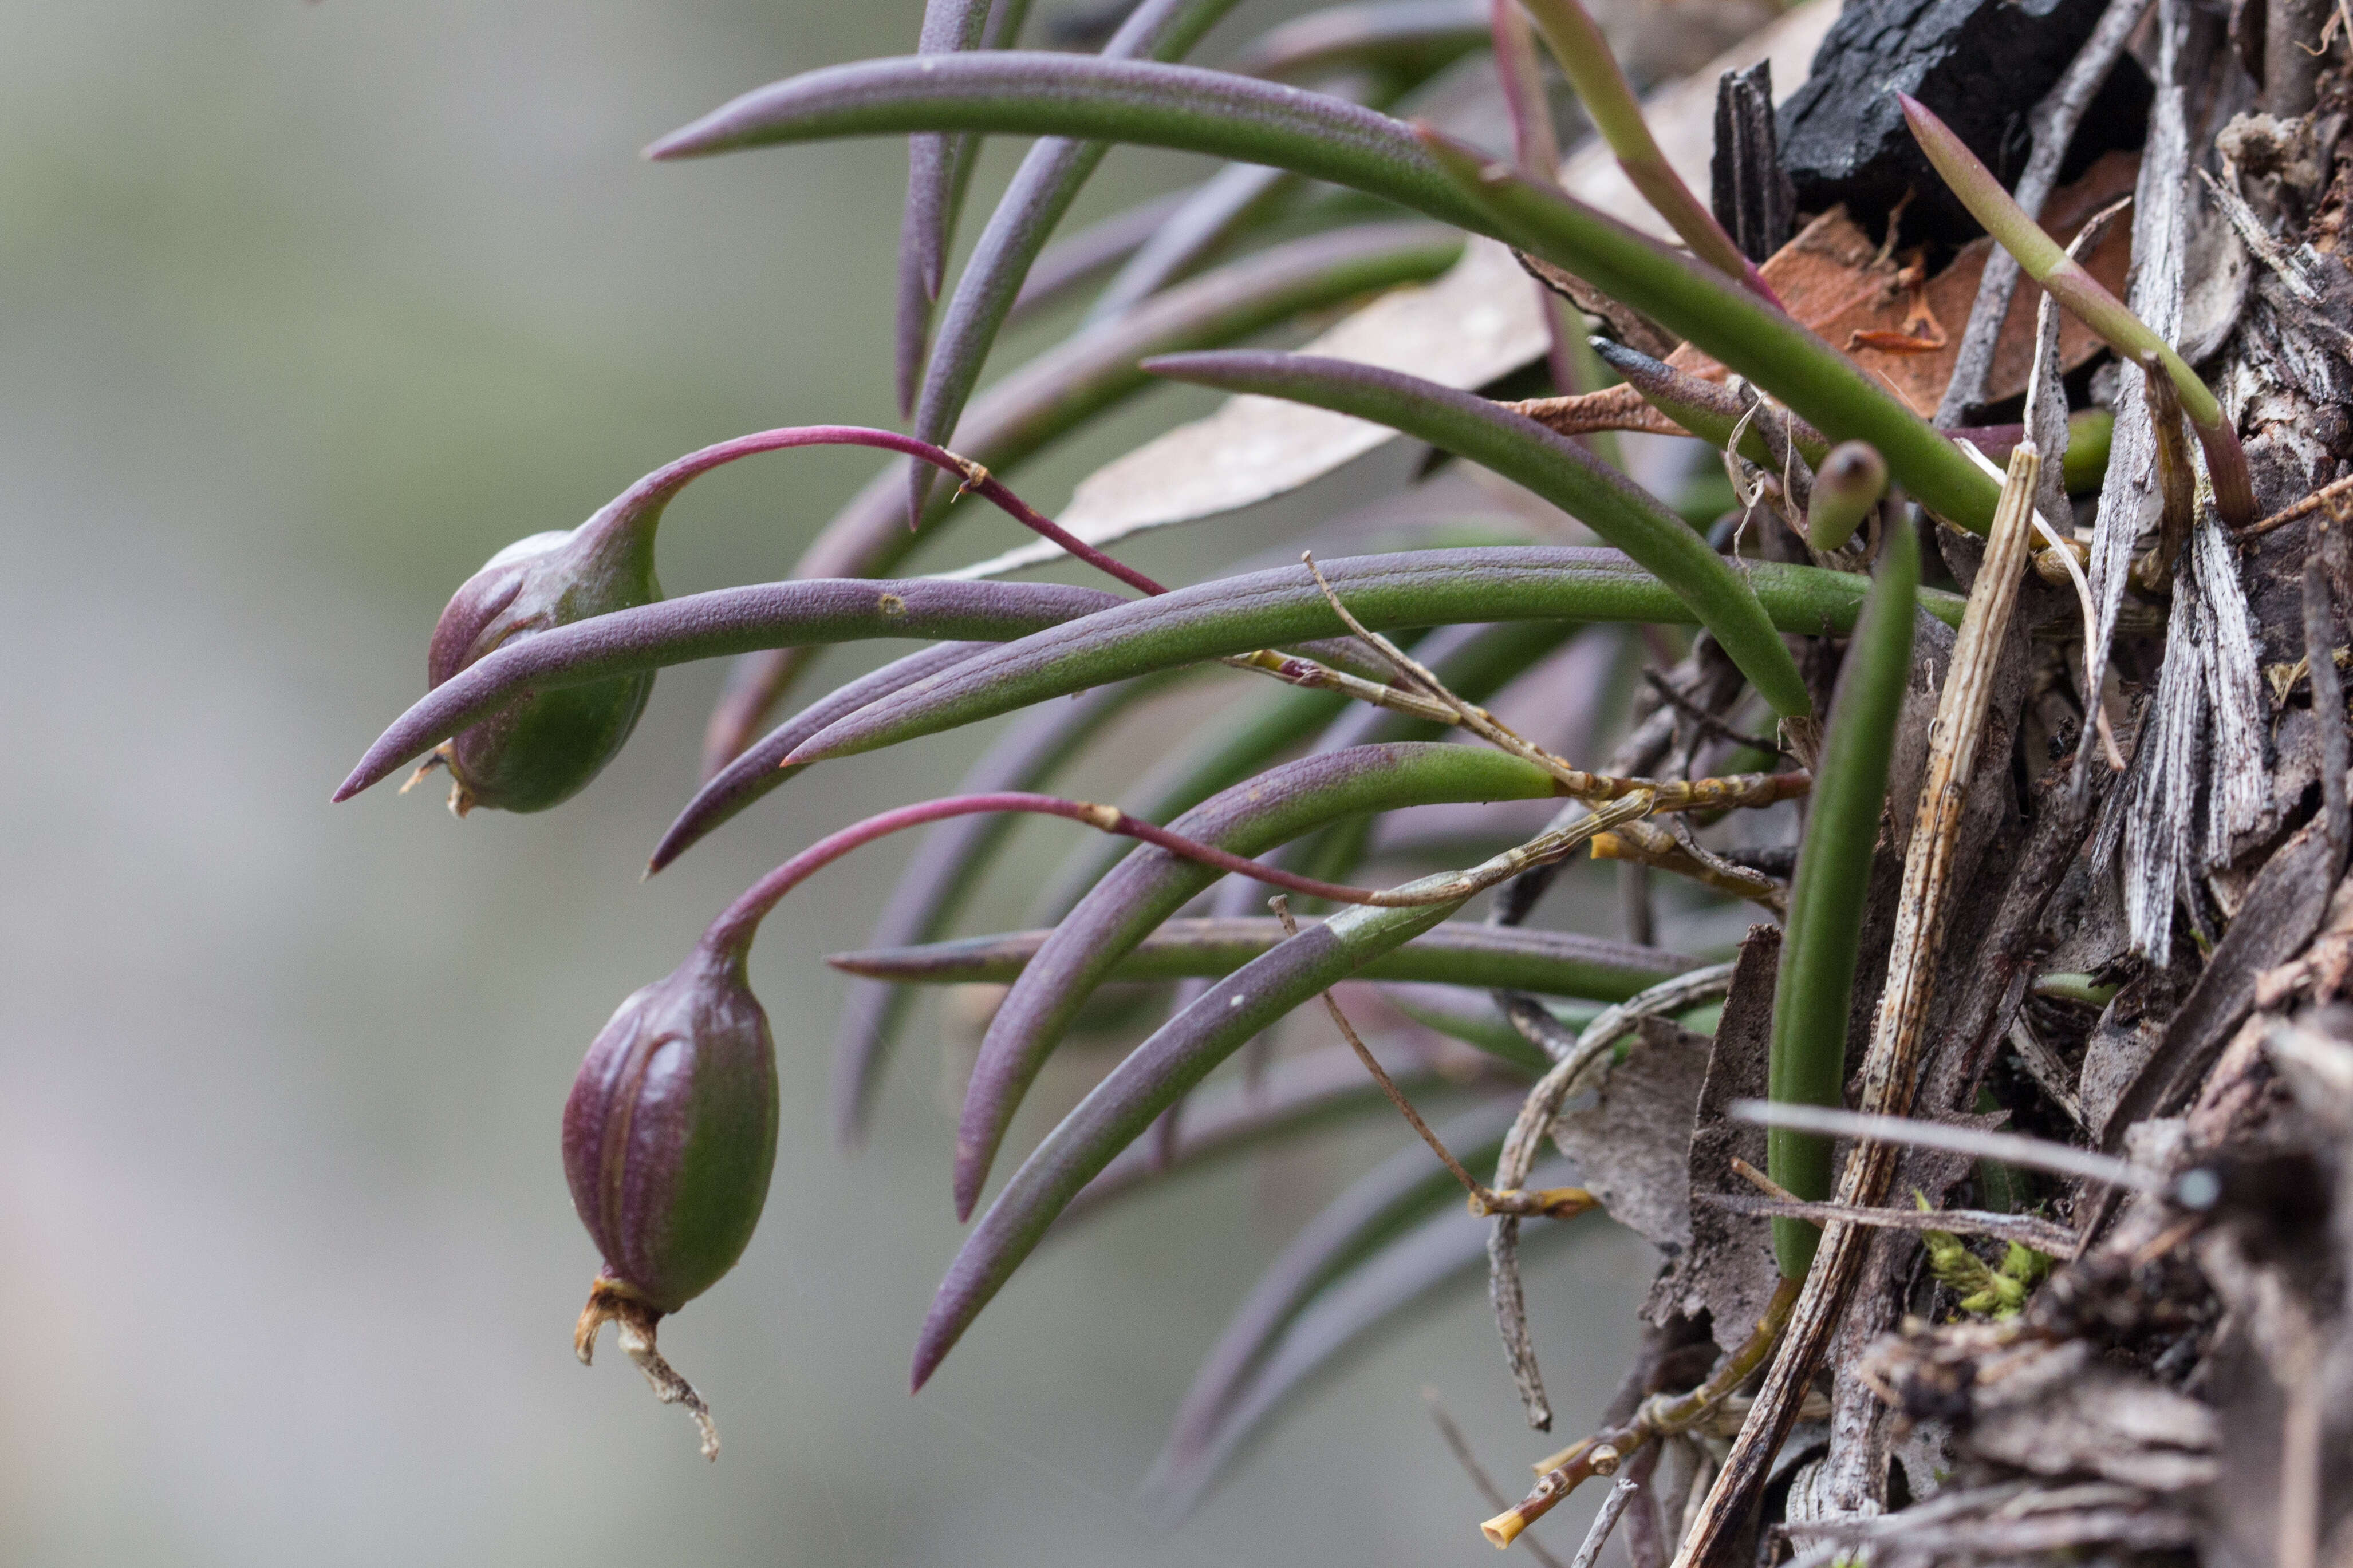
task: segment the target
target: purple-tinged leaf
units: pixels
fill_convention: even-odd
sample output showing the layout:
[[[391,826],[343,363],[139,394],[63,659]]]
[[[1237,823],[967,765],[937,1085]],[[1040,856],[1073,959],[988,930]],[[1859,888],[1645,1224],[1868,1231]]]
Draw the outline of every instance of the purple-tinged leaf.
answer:
[[[1296,186],[1295,177],[1277,169],[1245,164],[1225,167],[1200,186],[1126,262],[1089,308],[1088,324],[1114,318],[1182,279],[1242,232],[1270,216]]]
[[[1290,647],[1344,629],[1308,573],[1296,566],[1190,586],[1145,601],[1133,601],[1066,630],[1010,644],[889,696],[829,728],[792,754],[803,763],[864,752],[985,719],[1060,695],[1155,669],[1268,647]],[[1690,624],[1693,615],[1674,593],[1617,551],[1550,546],[1428,551],[1325,562],[1324,573],[1357,618],[1373,630],[1465,622],[1545,618]],[[1866,585],[1861,577],[1810,567],[1742,563],[1740,570],[1780,630],[1808,635],[1842,635],[1852,630]],[[1959,615],[1959,596],[1924,592],[1922,604],[1949,622]]]
[[[1073,142],[1049,136],[1033,144],[976,246],[944,321],[937,349],[928,362],[914,415],[915,431],[950,431],[959,424],[982,367],[1033,263],[1109,146],[1104,142]],[[1236,0],[1143,0],[1103,47],[1103,59],[1179,58],[1231,8]],[[934,486],[923,469],[909,470],[909,519],[919,522]]]
[[[1065,624],[1123,602],[1104,591],[1047,584],[813,580],[713,591],[592,618],[501,647],[427,694],[375,742],[332,798],[348,799],[522,694],[760,648],[888,637],[934,637],[997,640]]]
[[[1243,75],[1314,75],[1314,89],[1382,110],[1485,40],[1475,13],[1463,0],[1388,0],[1372,5],[1335,7],[1278,28],[1244,51],[1243,59],[1264,61],[1269,69],[1237,65]],[[1118,315],[1201,266],[1210,255],[1277,213],[1302,184],[1298,176],[1270,166],[1244,163],[1226,167],[1198,189],[1134,255],[1089,310],[1091,322]]]
[[[1475,1272],[1486,1258],[1485,1227],[1456,1212],[1437,1214],[1397,1238],[1330,1284],[1293,1317],[1229,1393],[1220,1419],[1178,1451],[1174,1435],[1147,1483],[1155,1503],[1169,1517],[1188,1510],[1230,1459],[1286,1399],[1370,1333],[1423,1301],[1434,1289]],[[1532,1233],[1530,1241],[1557,1245],[1573,1234],[1566,1225],[1547,1225]],[[1556,1184],[1568,1179],[1567,1167],[1556,1165],[1539,1173],[1535,1181]],[[1239,1314],[1228,1331],[1238,1338],[1248,1327]],[[1204,1375],[1223,1369],[1205,1363]],[[1288,1252],[1276,1267],[1292,1261]]]
[[[1415,646],[1414,657],[1436,672],[1447,688],[1471,702],[1484,703],[1506,682],[1554,651],[1580,628],[1571,621],[1537,621],[1447,626],[1435,629]],[[1385,818],[1360,813],[1334,823],[1271,857],[1275,863],[1303,874],[1343,879],[1360,867]],[[1309,749],[1314,753],[1332,752],[1361,744],[1442,739],[1445,730],[1435,722],[1358,703],[1345,710]],[[1257,909],[1219,905],[1214,913],[1257,913]],[[1483,813],[1484,802],[1467,807]],[[1248,895],[1238,889],[1233,895],[1237,900]]]
[[[954,1192],[959,1216],[970,1215],[998,1147],[1025,1093],[1089,996],[1167,918],[1218,879],[1208,868],[1149,850],[1125,858],[1061,921],[991,1019],[969,1081],[957,1138]],[[1422,743],[1357,748],[1300,759],[1238,784],[1173,820],[1171,830],[1244,854],[1255,854],[1345,816],[1434,801],[1550,797],[1555,784],[1543,769],[1485,749]]]
[[[975,138],[923,132],[910,137],[909,180],[899,251],[896,382],[902,416],[910,413],[929,325],[929,310],[943,282],[955,219],[955,198],[961,188],[960,168],[977,149]],[[991,12],[990,0],[928,0],[918,38],[918,57],[962,52],[981,47]]]
[[[1126,1196],[1153,1187],[1170,1177],[1370,1113],[1394,1115],[1393,1109],[1350,1047],[1333,1046],[1275,1060],[1257,1079],[1245,1078],[1198,1092],[1186,1102],[1174,1145],[1165,1152],[1139,1141],[1120,1154],[1065,1208],[1053,1234],[1062,1236]],[[1367,1043],[1394,1081],[1403,1089],[1524,1087],[1526,1077],[1499,1067],[1464,1085],[1457,1072],[1443,1071],[1428,1053],[1376,1040]],[[1467,1160],[1477,1158],[1471,1149],[1457,1148]]]
[[[1270,691],[1210,732],[1162,760],[1122,800],[1145,820],[1165,822],[1254,772],[1328,720],[1332,727],[1308,749],[1323,752],[1371,742],[1425,738],[1422,730],[1367,724],[1365,720],[1380,712],[1348,702],[1289,700],[1332,697],[1305,688]],[[1476,667],[1494,649],[1527,633],[1467,626],[1440,629],[1412,645],[1416,657],[1433,667],[1452,689],[1480,701],[1493,687],[1467,690],[1483,679]],[[1090,840],[1075,848],[1030,905],[1030,924],[1056,924],[1127,849]],[[1435,548],[1505,542],[1505,531],[1441,520],[1412,529],[1400,538],[1348,539],[1356,547]],[[1280,547],[1280,556],[1289,558],[1296,542]],[[1230,574],[1245,574],[1252,564],[1246,562]],[[1510,536],[1514,542],[1530,537],[1521,531]],[[1264,552],[1269,565],[1278,552]]]
[[[1566,437],[1493,402],[1400,373],[1342,360],[1261,352],[1228,351],[1159,357],[1145,364],[1154,374],[1229,391],[1272,396],[1374,420],[1480,464],[1567,510],[1672,589],[1782,717],[1805,717],[1812,707],[1805,681],[1751,584],[1656,498]]]
[[[1016,824],[1011,815],[968,816],[933,827],[902,875],[869,939],[875,947],[926,942],[944,933]],[[959,781],[954,794],[961,795],[1039,789],[1095,734],[1162,683],[1145,679],[1100,688],[1066,703],[1044,706],[1023,716]],[[871,1103],[911,995],[903,987],[860,978],[849,984],[839,1015],[834,1057],[833,1121],[837,1142],[850,1147],[861,1140]]]
[[[1340,693],[1264,683],[1254,697],[1224,710],[1221,723],[1187,738],[1187,744],[1158,763],[1121,797],[1124,806],[1145,820],[1169,822],[1220,791],[1250,776],[1353,704]],[[1118,861],[1134,852],[1127,847],[1087,840],[1072,850],[1031,903],[1029,920],[1038,925],[1057,925]]]
[[[1325,95],[1220,71],[1153,62],[1006,51],[934,60],[881,59],[821,68],[748,93],[649,147],[648,156],[659,160],[701,156],[760,145],[929,130],[960,130],[1113,139],[1270,164],[1387,199],[1474,232],[1486,232],[1493,222],[1447,177],[1410,128],[1395,119]]]
[[[1345,1188],[1294,1234],[1253,1285],[1198,1369],[1142,1490],[1180,1514],[1187,1510],[1198,1487],[1172,1496],[1171,1484],[1197,1470],[1246,1382],[1261,1368],[1283,1331],[1317,1295],[1441,1211],[1456,1205],[1461,1188],[1426,1146],[1410,1142]],[[1502,1103],[1482,1106],[1450,1120],[1439,1129],[1440,1141],[1472,1169],[1492,1164],[1512,1123],[1516,1106]],[[1460,1227],[1476,1234],[1482,1227],[1458,1214]]]
[[[708,781],[669,826],[649,858],[647,875],[658,873],[714,829],[801,770],[780,765],[793,749],[839,718],[875,700],[958,662],[990,644],[935,643],[833,689],[776,728]]]
[[[1698,959],[1573,933],[1458,922],[1443,926],[1367,962],[1363,978],[1505,988],[1579,998],[1620,999],[1699,965]],[[1103,983],[1151,983],[1190,978],[1224,978],[1281,944],[1281,922],[1269,917],[1210,916],[1171,919],[1136,943],[1103,977]],[[913,984],[1008,984],[1018,979],[1055,932],[1033,930],[955,939],[909,948],[873,950],[828,955],[828,963],[844,973]],[[1262,862],[1252,874],[1270,873]]]
[[[1322,309],[1384,286],[1436,277],[1460,256],[1460,237],[1423,222],[1359,225],[1276,246],[1172,289],[1119,320],[1078,334],[1002,379],[968,408],[955,433],[958,454],[1001,475],[1153,383],[1137,363],[1151,353],[1227,343],[1271,327],[1303,311]],[[904,464],[888,468],[841,509],[795,563],[793,577],[866,577],[891,572],[952,515],[953,493],[934,497],[914,535],[903,523]],[[711,775],[740,752],[809,655],[790,649],[762,656],[755,668],[737,670],[712,716],[705,747],[705,773]]]
[[[1033,263],[1008,314],[1003,329],[1009,331],[1042,312],[1057,307],[1081,289],[1114,273],[1196,194],[1196,187],[1166,194],[1077,231],[1048,246]]]
[[[809,846],[753,884],[713,921],[703,937],[707,945],[747,952],[760,924],[787,894],[819,870],[867,844],[915,826],[986,814],[1024,814],[1057,817],[1134,838],[1229,874],[1246,876],[1286,890],[1351,906],[1414,912],[1458,908],[1467,898],[1457,877],[1430,879],[1388,890],[1356,889],[1300,878],[1164,827],[1137,821],[1111,806],[1028,792],[1008,791],[938,798],[892,808],[854,823]]]
[[[1240,74],[1286,80],[1310,80],[1345,71],[1367,70],[1409,83],[1428,79],[1449,65],[1488,46],[1487,18],[1482,0],[1366,0],[1315,11],[1273,28],[1240,51],[1229,68]]]
[[[1034,1247],[1070,1201],[1160,1114],[1240,1047],[1298,1005],[1384,954],[1441,923],[1459,903],[1402,909],[1350,908],[1324,923],[1309,925],[1222,980],[1151,1036],[1105,1077],[1030,1155],[972,1233],[948,1271],[917,1338],[911,1383],[919,1390],[973,1321]]]

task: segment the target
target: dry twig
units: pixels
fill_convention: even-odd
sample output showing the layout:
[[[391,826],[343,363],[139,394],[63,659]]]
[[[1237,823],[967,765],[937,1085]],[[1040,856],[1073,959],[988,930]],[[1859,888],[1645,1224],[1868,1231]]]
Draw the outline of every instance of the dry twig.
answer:
[[[2029,546],[2040,452],[2030,439],[2016,448],[1941,694],[1906,858],[1886,979],[1862,1076],[1861,1103],[1868,1113],[1900,1116],[1908,1110],[1915,1088],[1964,805],[1982,740],[1994,672],[2011,617]],[[1872,1233],[1862,1226],[1829,1224],[1782,1344],[1757,1400],[1676,1560],[1678,1568],[1709,1568],[1756,1502],[1772,1457],[1796,1420],[1800,1396],[1810,1383],[1849,1301]],[[1894,1170],[1895,1146],[1864,1142],[1851,1153],[1841,1173],[1837,1202],[1851,1207],[1878,1207]]]

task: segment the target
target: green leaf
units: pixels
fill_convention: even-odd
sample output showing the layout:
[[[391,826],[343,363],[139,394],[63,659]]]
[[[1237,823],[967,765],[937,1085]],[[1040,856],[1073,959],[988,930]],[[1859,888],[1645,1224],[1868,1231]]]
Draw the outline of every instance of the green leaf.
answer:
[[[1463,922],[1443,926],[1367,962],[1364,978],[1521,990],[1570,997],[1619,1001],[1702,963],[1697,958],[1571,933]],[[1213,916],[1168,920],[1102,970],[1098,984],[1226,977],[1282,945],[1281,923],[1271,917]],[[1041,954],[1054,931],[1027,931],[969,937],[915,946],[828,955],[828,963],[847,973],[913,984],[1005,984],[1018,980]]]
[[[1490,226],[1480,206],[1461,194],[1400,121],[1335,98],[1225,72],[1144,61],[1006,51],[932,58],[886,58],[819,68],[749,92],[653,144],[646,155],[658,160],[699,156],[757,146],[865,135],[963,130],[1160,145],[1279,168],[1356,189],[1480,233]]]
[[[1016,982],[990,1022],[970,1079],[959,1129],[955,1185],[959,1214],[969,1213],[1019,1101],[1092,991],[1128,970],[1149,979],[1227,973],[1271,946],[1279,927],[1271,921],[1182,922],[1189,941],[1151,936],[1176,910],[1219,879],[1219,870],[1148,848],[1122,860],[1050,934],[983,939],[835,959],[836,966],[871,973],[895,968],[890,979],[976,979],[987,972]],[[1302,758],[1234,786],[1169,824],[1172,832],[1250,857],[1349,816],[1429,803],[1550,798],[1555,783],[1543,769],[1487,749],[1422,742],[1366,746]],[[1648,950],[1619,949],[1614,956],[1642,964]]]
[[[1956,524],[1981,534],[1989,527],[2000,487],[1950,442],[1844,356],[1803,327],[1708,268],[1672,252],[1557,190],[1526,180],[1467,146],[1425,130],[1421,139],[1462,195],[1482,206],[1481,228],[1561,267],[1644,314],[1771,393],[1831,440],[1863,439],[1877,448],[1914,500]]]
[[[1345,629],[1303,566],[1220,580],[1119,605],[1074,625],[993,649],[892,694],[828,728],[791,754],[797,763],[866,752],[1150,670],[1334,636]],[[1324,574],[1357,617],[1372,629],[1537,618],[1692,624],[1692,611],[1665,585],[1615,551],[1554,546],[1420,552],[1324,562]],[[1852,629],[1867,584],[1859,576],[1803,566],[1746,563],[1739,565],[1776,627],[1799,634],[1843,636]],[[1923,593],[1923,604],[1950,624],[1957,621],[1962,602],[1957,595]]]
[[[1440,905],[1408,909],[1351,907],[1324,924],[1308,926],[1220,981],[1155,1033],[1099,1083],[1029,1156],[968,1237],[939,1289],[918,1338],[911,1381],[918,1390],[1074,1196],[1161,1113],[1240,1046],[1303,1002],[1440,923],[1460,905]]]
[[[1912,527],[1901,522],[1886,531],[1868,603],[1846,656],[1810,802],[1810,818],[1794,876],[1776,986],[1768,1079],[1771,1100],[1837,1107],[1841,1100],[1852,992],[1873,849],[1878,837],[1894,738],[1909,673],[1920,551]],[[1777,1128],[1767,1131],[1768,1174],[1803,1201],[1824,1201],[1832,1188],[1831,1140]],[[1774,1220],[1775,1247],[1785,1278],[1803,1279],[1820,1234],[1811,1221]]]
[[[1145,363],[1153,374],[1235,392],[1278,397],[1372,420],[1477,462],[1567,511],[1670,586],[1781,716],[1800,718],[1812,710],[1805,681],[1752,586],[1664,505],[1572,441],[1491,401],[1398,373],[1352,362],[1271,353],[1229,352],[1162,356]]]

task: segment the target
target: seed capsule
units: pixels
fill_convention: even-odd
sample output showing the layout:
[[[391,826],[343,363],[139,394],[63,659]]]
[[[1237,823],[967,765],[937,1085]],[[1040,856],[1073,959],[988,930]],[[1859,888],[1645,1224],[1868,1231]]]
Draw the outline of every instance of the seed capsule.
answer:
[[[436,687],[509,641],[589,617],[654,602],[661,597],[653,565],[654,524],[659,512],[620,511],[618,502],[575,530],[532,535],[500,551],[454,595],[437,625],[428,650],[428,682]],[[550,808],[583,788],[625,743],[649,696],[654,676],[647,672],[531,695],[456,735],[435,754],[452,773],[451,809],[461,816],[477,805],[523,813]]]
[[[742,947],[705,942],[676,971],[625,1001],[590,1047],[566,1101],[563,1128],[564,1163],[576,1209],[604,1260],[575,1332],[575,1352],[587,1363],[602,1323],[617,1321],[622,1345],[665,1403],[684,1403],[702,1430],[704,1456],[715,1458],[718,1439],[702,1400],[661,1358],[655,1342],[655,1323],[716,1283],[742,1256],[760,1217],[776,1156],[778,1103],[773,1041],[764,1011],[744,981]]]

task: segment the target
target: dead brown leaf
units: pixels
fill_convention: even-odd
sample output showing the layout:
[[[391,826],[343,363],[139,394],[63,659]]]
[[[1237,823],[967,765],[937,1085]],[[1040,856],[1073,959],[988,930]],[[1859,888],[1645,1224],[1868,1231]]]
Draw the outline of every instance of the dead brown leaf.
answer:
[[[1966,321],[1993,240],[1975,240],[1922,288],[1908,287],[1905,268],[1883,254],[1882,238],[1868,235],[1840,208],[1817,217],[1760,268],[1793,316],[1831,343],[1852,346],[1857,359],[1926,417],[1936,408],[1957,359],[1958,341],[1941,323]],[[2046,209],[2046,226],[2063,245],[2102,207],[2132,192],[2138,169],[2138,154],[2115,151],[2101,157],[2079,181],[2053,194]],[[2017,395],[2026,389],[2039,290],[2024,287],[2015,293],[1988,382],[1989,402]],[[2130,262],[2129,226],[2116,225],[2085,260],[2097,280],[2121,296]],[[2063,318],[2060,338],[2061,364],[2070,371],[2088,361],[2103,346],[2088,329],[2071,316]],[[1725,367],[1686,343],[1667,359],[1676,368],[1714,381],[1725,378]]]

